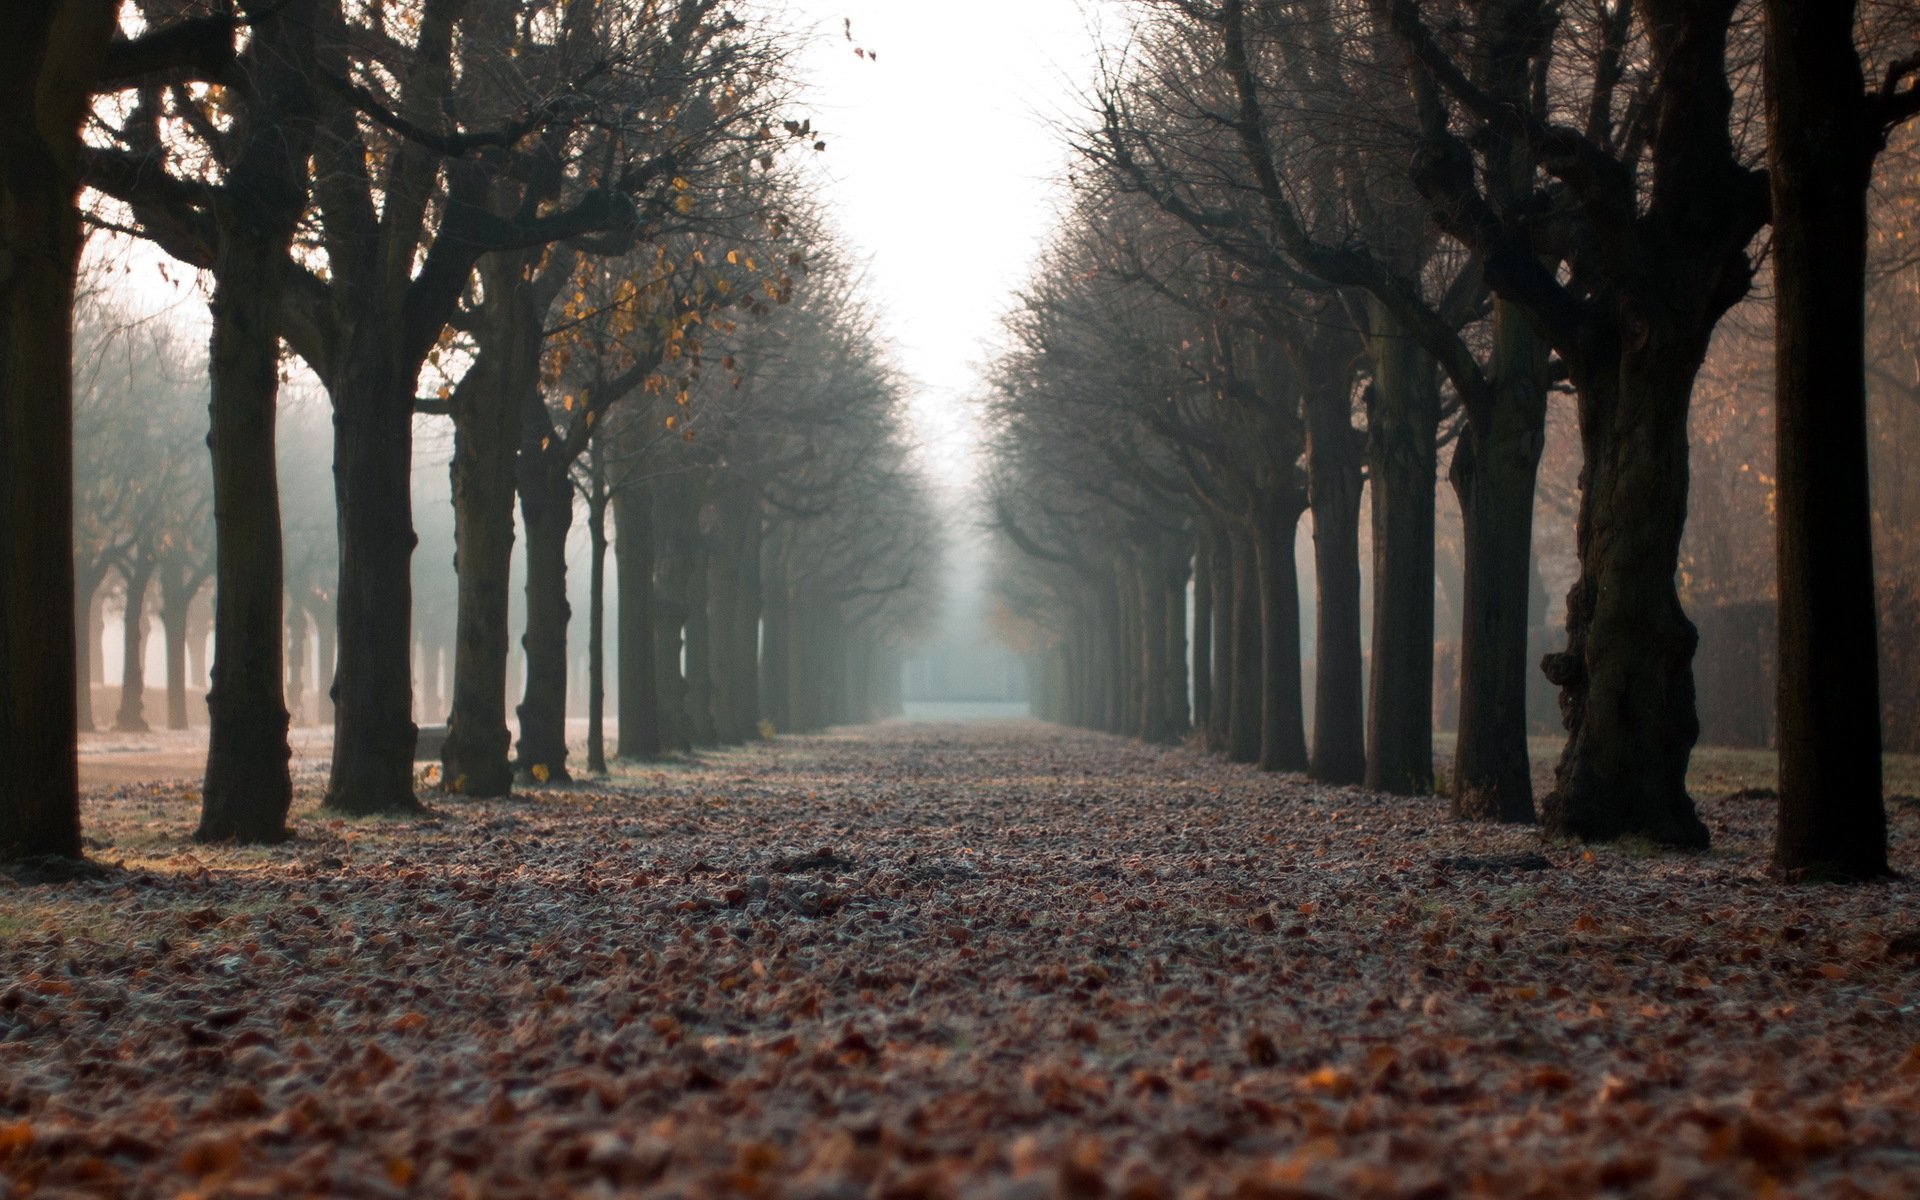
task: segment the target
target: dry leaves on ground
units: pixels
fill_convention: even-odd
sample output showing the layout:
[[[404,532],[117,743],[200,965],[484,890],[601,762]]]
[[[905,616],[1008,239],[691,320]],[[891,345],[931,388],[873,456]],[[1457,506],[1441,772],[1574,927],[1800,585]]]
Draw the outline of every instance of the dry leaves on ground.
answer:
[[[297,842],[269,850],[206,850],[186,841],[196,806],[190,787],[121,786],[92,796],[85,815],[107,878],[31,886],[0,880],[0,1193],[370,1196],[1265,1197],[1912,1195],[1920,1166],[1920,913],[1912,881],[1855,889],[1778,886],[1762,876],[1769,806],[1750,800],[1702,801],[1719,848],[1701,859],[1538,843],[1535,834],[1449,823],[1443,802],[1319,788],[1199,757],[1035,725],[891,726],[797,739],[498,803],[445,803],[421,821],[344,823],[303,808]],[[1895,861],[1913,867],[1920,811],[1895,805]]]

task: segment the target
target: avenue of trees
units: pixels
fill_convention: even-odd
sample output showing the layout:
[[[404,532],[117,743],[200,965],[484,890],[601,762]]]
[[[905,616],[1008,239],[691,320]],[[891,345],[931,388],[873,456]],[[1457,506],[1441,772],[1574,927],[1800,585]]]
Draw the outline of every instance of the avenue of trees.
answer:
[[[1041,708],[1053,718],[1164,741],[1198,728],[1210,749],[1265,768],[1406,793],[1433,791],[1437,483],[1443,463],[1458,511],[1457,564],[1457,748],[1445,788],[1459,818],[1542,823],[1549,834],[1704,848],[1709,838],[1684,784],[1698,728],[1693,662],[1697,636],[1681,592],[1723,539],[1687,538],[1690,432],[1716,438],[1714,463],[1753,478],[1776,540],[1758,575],[1777,604],[1778,871],[1786,877],[1869,878],[1886,873],[1874,559],[1876,519],[1885,557],[1904,493],[1872,494],[1870,460],[1902,417],[1869,419],[1868,387],[1911,390],[1910,366],[1878,331],[1870,354],[1865,301],[1898,308],[1913,285],[1906,240],[1875,235],[1868,204],[1881,166],[1877,220],[1913,230],[1911,150],[1881,157],[1920,105],[1920,37],[1908,8],[1854,3],[1493,0],[1151,0],[1100,76],[1060,225],[1012,317],[993,383],[992,521],[1002,542],[999,596],[1036,656]],[[1534,797],[1527,744],[1530,671],[1557,687],[1566,738],[1549,793]],[[1571,559],[1562,641],[1538,662],[1540,561],[1547,549]],[[1699,375],[1725,319],[1740,305],[1768,308],[1772,330],[1725,339],[1749,386]],[[1307,517],[1312,538],[1312,679],[1305,677],[1295,543]],[[1572,527],[1535,530],[1539,502],[1563,496]],[[1772,446],[1752,448],[1757,392],[1770,405]],[[1370,547],[1371,613],[1362,614],[1362,552]]]
[[[212,596],[209,745],[199,838],[269,842],[287,836],[290,709],[317,686],[336,726],[326,802],[347,813],[407,813],[416,800],[413,435],[421,417],[450,419],[455,630],[440,787],[479,796],[568,777],[569,539],[583,520],[591,543],[591,768],[604,769],[602,639],[617,644],[619,755],[632,758],[874,715],[896,703],[897,658],[919,622],[940,544],[904,428],[901,386],[801,184],[782,162],[826,147],[788,108],[784,40],[715,0],[410,0],[396,3],[163,0],[55,0],[22,17],[6,55],[7,170],[0,174],[0,400],[4,400],[0,732],[12,760],[0,798],[0,857],[79,854],[75,731],[94,716],[82,702],[89,614],[110,573],[120,577],[129,676],[119,726],[138,726],[140,605],[157,595],[172,661],[176,625],[203,590]],[[209,302],[210,343],[203,360],[147,330],[111,331],[111,308],[74,302],[86,226],[141,238],[197,273]],[[331,496],[314,495],[314,466],[279,426],[284,380],[309,371],[325,394],[332,422]],[[515,508],[524,537],[524,688],[512,747],[506,717]],[[620,584],[612,635],[603,631],[608,549]]]

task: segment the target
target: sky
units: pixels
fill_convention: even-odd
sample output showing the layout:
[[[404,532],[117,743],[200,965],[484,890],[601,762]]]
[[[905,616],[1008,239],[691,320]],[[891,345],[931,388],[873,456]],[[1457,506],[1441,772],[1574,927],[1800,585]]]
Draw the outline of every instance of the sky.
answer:
[[[997,341],[999,324],[1053,224],[1071,155],[1062,129],[1086,122],[1083,94],[1092,80],[1098,29],[1115,25],[1118,0],[772,0],[783,12],[779,24],[805,34],[796,66],[805,88],[795,117],[808,118],[829,146],[808,168],[821,179],[824,203],[852,258],[865,266],[866,289],[898,365],[910,379],[910,412],[933,476],[946,486],[961,486],[971,477],[976,428],[969,405],[984,390],[979,376]],[[204,301],[188,285],[192,275],[147,246],[97,238],[90,252],[126,272],[147,311],[168,311],[175,320],[204,322]]]
[[[975,428],[967,404],[982,391],[979,374],[997,341],[999,322],[1051,228],[1070,155],[1059,125],[1085,121],[1080,95],[1092,79],[1097,24],[1107,4],[1082,0],[790,0],[793,18],[815,31],[799,64],[809,85],[804,108],[829,144],[821,159],[827,207],[856,260],[866,263],[867,290],[898,363],[912,381],[911,412],[931,469],[942,482],[961,485],[971,475]]]

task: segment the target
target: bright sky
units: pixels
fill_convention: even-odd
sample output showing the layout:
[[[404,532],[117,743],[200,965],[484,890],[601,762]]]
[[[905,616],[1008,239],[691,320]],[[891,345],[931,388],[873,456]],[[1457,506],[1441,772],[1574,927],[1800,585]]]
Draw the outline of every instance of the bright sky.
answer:
[[[826,139],[827,205],[854,254],[868,262],[868,290],[901,366],[914,381],[913,415],[932,467],[946,483],[968,479],[974,427],[966,405],[980,393],[979,373],[998,338],[998,322],[1051,227],[1069,154],[1056,126],[1084,121],[1079,95],[1091,84],[1097,24],[1111,0],[791,0],[794,17],[819,27],[801,66],[812,85],[808,112]],[[856,46],[878,54],[871,60],[855,56]],[[850,18],[853,42],[842,30]]]
[[[854,257],[867,264],[867,289],[900,365],[913,382],[912,415],[931,467],[944,484],[961,484],[971,477],[974,426],[968,405],[982,390],[978,376],[998,339],[998,324],[1052,225],[1070,156],[1059,127],[1085,123],[1082,95],[1092,81],[1098,30],[1118,24],[1118,0],[774,0],[786,9],[782,24],[812,31],[798,66],[810,87],[802,110],[829,144],[819,159],[827,207]],[[150,248],[97,238],[90,252],[125,267],[145,309],[171,309],[175,318],[204,323],[203,301],[183,286],[192,276]],[[857,46],[878,56],[860,59]]]

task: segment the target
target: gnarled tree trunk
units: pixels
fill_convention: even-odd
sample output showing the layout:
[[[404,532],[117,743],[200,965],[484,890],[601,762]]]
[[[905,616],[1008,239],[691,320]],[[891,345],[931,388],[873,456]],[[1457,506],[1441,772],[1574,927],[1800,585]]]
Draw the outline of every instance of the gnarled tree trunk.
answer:
[[[1561,707],[1569,738],[1556,771],[1556,788],[1542,802],[1543,823],[1550,834],[1602,841],[1636,834],[1678,848],[1705,849],[1710,837],[1685,788],[1688,760],[1699,730],[1691,666],[1698,635],[1680,603],[1673,576],[1686,515],[1689,467],[1686,414],[1705,342],[1675,344],[1669,335],[1647,330],[1644,344],[1617,355],[1618,370],[1576,376],[1585,459],[1577,531],[1580,573],[1568,595],[1568,647],[1542,664],[1561,692]]]

